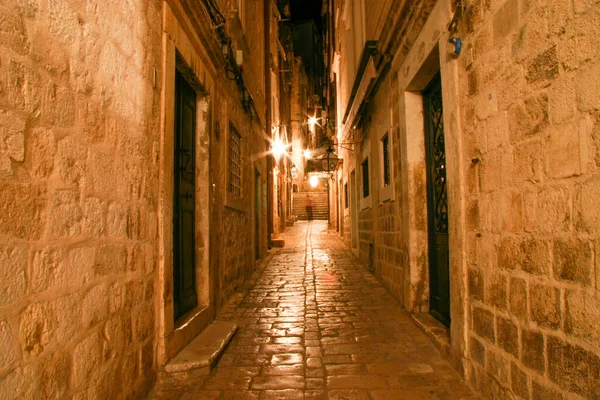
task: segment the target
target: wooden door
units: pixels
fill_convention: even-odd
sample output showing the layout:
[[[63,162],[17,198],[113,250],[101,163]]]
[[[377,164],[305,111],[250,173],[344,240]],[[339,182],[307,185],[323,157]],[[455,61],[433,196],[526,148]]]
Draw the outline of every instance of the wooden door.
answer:
[[[351,234],[351,241],[353,249],[358,249],[358,199],[358,191],[356,187],[356,177],[355,170],[352,170],[350,174],[350,200]]]
[[[197,305],[195,251],[195,145],[196,133],[196,92],[177,70],[176,74],[175,105],[174,171],[173,228],[174,315],[175,321]]]
[[[260,173],[255,170],[255,201],[254,199],[255,205],[254,233],[255,239],[255,260],[260,260],[260,229],[261,207],[261,184]]]

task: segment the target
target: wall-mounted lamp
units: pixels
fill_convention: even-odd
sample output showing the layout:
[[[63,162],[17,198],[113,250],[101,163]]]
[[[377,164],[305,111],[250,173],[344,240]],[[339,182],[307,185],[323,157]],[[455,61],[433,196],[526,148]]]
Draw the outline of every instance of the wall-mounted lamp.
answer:
[[[306,159],[310,159],[311,157],[311,151],[308,149],[306,149],[303,154]]]
[[[281,141],[279,137],[278,137],[272,142],[271,147],[271,151],[274,157],[278,160],[280,159],[282,155],[286,152],[286,148],[282,141]]]
[[[317,116],[309,116],[308,118],[309,130],[312,131],[313,131],[318,122],[318,118],[315,117]]]
[[[298,170],[294,164],[291,169],[291,175],[293,179],[296,179],[298,176]]]

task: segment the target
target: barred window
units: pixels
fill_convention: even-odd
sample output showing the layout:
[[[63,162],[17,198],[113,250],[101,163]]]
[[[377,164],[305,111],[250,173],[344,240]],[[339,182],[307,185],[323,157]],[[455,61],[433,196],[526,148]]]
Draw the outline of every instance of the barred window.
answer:
[[[228,150],[229,154],[228,167],[228,191],[235,196],[241,196],[241,135],[230,125],[230,130]]]
[[[388,186],[391,182],[390,160],[389,137],[387,133],[382,139],[383,167],[383,180],[384,186]]]
[[[346,182],[344,185],[344,193],[345,203],[344,201],[345,208],[348,208],[349,206],[349,200],[348,189],[348,185]]]
[[[369,180],[369,160],[370,159],[366,158],[361,165],[362,167],[363,194],[363,198],[365,198],[369,197],[370,193]]]

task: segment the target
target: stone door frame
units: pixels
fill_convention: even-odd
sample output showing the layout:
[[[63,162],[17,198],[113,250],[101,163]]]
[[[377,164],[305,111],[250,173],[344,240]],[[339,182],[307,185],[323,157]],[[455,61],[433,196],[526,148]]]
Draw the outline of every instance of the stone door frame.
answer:
[[[407,54],[402,51],[402,45],[392,61],[392,68],[398,75],[400,129],[400,142],[402,166],[402,188],[395,188],[403,200],[403,235],[407,252],[408,271],[405,275],[403,304],[406,310],[415,313],[429,311],[428,242],[425,147],[425,129],[423,115],[423,101],[421,93],[437,72],[441,73],[443,104],[443,120],[445,128],[448,189],[450,265],[450,312],[452,323],[450,327],[450,358],[454,366],[461,374],[465,375],[468,341],[469,317],[466,284],[466,271],[465,184],[462,132],[460,124],[460,94],[458,84],[459,71],[463,66],[460,58],[456,59],[446,51],[449,34],[446,29],[453,15],[450,1],[441,1],[436,4]]]
[[[162,66],[161,114],[159,168],[159,237],[158,243],[159,261],[157,285],[155,292],[157,344],[157,361],[159,366],[163,365],[183,348],[215,318],[214,273],[210,269],[209,249],[210,245],[209,222],[211,193],[209,185],[210,141],[213,128],[212,103],[215,96],[213,76],[216,72],[202,46],[198,36],[191,27],[190,21],[178,2],[169,0],[163,3]],[[174,318],[173,297],[173,178],[175,71],[180,71],[197,92],[196,155],[196,290],[199,304],[175,322]]]

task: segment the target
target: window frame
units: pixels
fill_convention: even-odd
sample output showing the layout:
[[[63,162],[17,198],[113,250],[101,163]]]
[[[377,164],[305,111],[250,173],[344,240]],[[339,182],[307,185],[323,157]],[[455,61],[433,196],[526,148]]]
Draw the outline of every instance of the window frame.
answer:
[[[245,33],[245,0],[237,0],[237,10],[236,8],[238,18],[240,22],[240,26]]]
[[[368,155],[361,163],[360,167],[361,171],[361,180],[362,198],[365,199],[370,197],[370,176],[369,159]]]
[[[360,179],[360,190],[359,203],[360,211],[372,207],[373,191],[373,161],[371,151],[371,141],[367,140],[365,146],[360,155],[360,160],[358,173],[359,173],[357,178]],[[364,197],[364,177],[363,166],[366,161],[368,165],[367,177],[368,179],[368,195]]]
[[[382,182],[383,188],[391,184],[391,170],[390,159],[389,134],[387,133],[380,139],[382,154],[381,160],[382,162],[382,166],[381,170],[382,174]]]
[[[395,180],[394,173],[393,141],[392,129],[391,128],[387,130],[379,132],[378,136],[379,170],[379,194],[378,198],[379,204],[383,204],[385,202],[395,200],[394,181]],[[387,138],[388,145],[389,183],[386,185],[385,178],[385,162],[384,141]]]
[[[349,207],[349,197],[348,186],[348,182],[344,182],[344,208],[346,211]]]
[[[245,211],[244,201],[245,195],[243,181],[244,183],[244,170],[243,166],[244,160],[244,137],[240,131],[230,121],[227,135],[226,158],[227,161],[226,166],[226,201],[225,206],[241,211]],[[232,189],[232,185],[236,185],[232,181],[232,169],[232,147],[234,136],[232,135],[236,135],[239,143],[238,148],[239,154],[237,162],[239,169],[239,185],[234,186],[240,191],[238,192]]]

